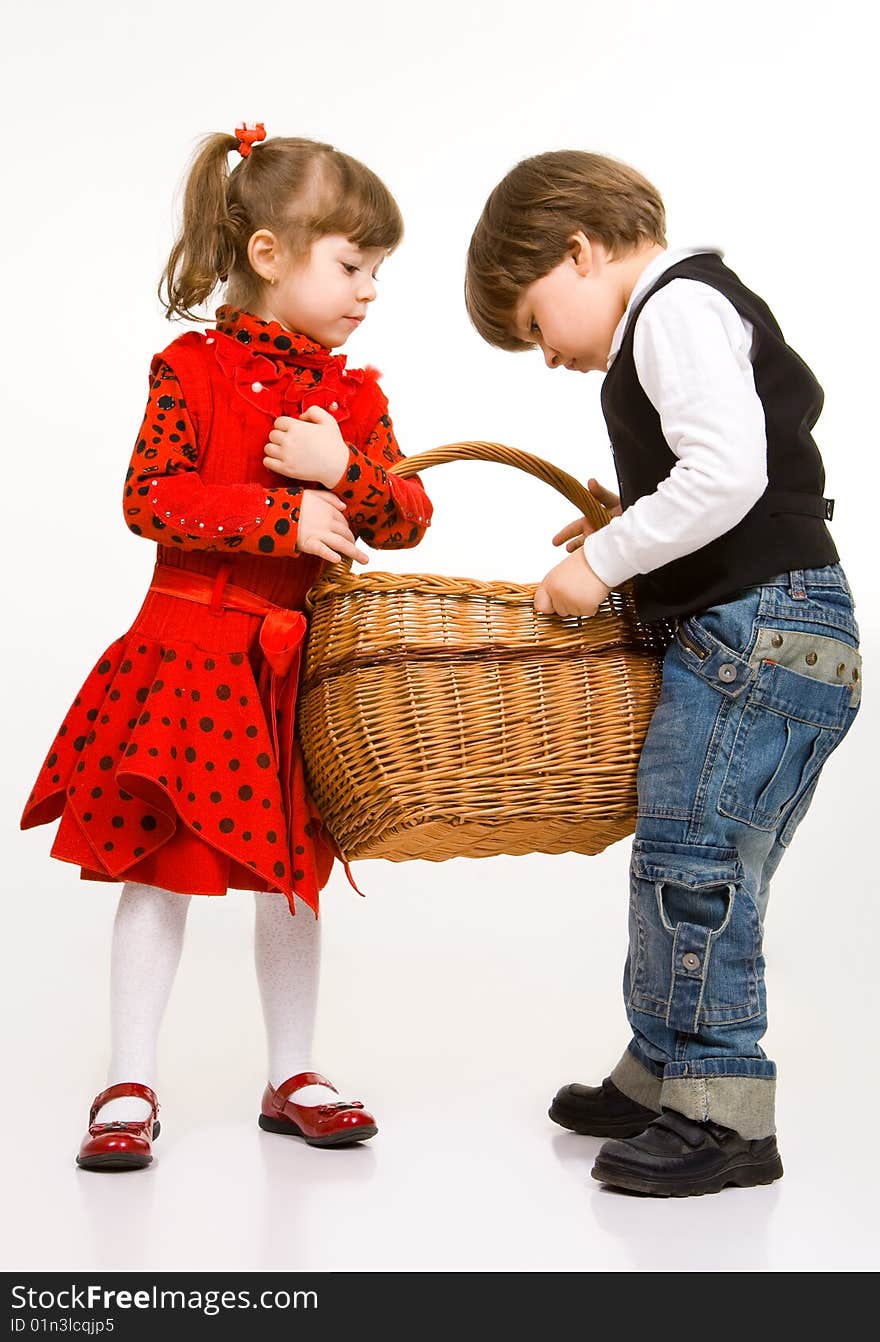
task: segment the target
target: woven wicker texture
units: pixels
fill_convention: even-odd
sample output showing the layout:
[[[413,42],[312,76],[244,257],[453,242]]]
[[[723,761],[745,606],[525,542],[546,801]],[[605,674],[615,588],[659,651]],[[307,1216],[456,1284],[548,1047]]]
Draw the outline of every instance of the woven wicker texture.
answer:
[[[535,586],[423,574],[351,573],[348,560],[329,570],[309,593],[310,628],[299,701],[299,727],[309,785],[325,821],[346,858],[427,859],[573,851],[592,855],[635,829],[637,760],[660,689],[662,655],[672,634],[670,626],[639,623],[628,584],[611,594],[592,619],[566,619],[536,614],[533,605]],[[446,462],[475,459],[498,462],[526,471],[554,487],[598,527],[608,522],[608,513],[577,480],[539,458],[494,443],[470,442],[439,447],[391,468],[403,477]]]

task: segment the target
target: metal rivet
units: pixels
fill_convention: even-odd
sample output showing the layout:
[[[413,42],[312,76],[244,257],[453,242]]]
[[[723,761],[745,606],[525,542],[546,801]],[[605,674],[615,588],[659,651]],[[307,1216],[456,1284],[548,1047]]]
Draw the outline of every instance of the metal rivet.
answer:
[[[771,637],[771,645],[777,648],[781,647],[783,643],[783,639],[782,635],[778,633],[774,633]]]
[[[258,517],[255,520],[256,524],[258,525],[262,523],[262,518]]]
[[[733,681],[737,678],[737,669],[735,665],[730,663],[724,663],[718,669],[718,678],[727,684]]]
[[[817,653],[814,651],[809,651],[805,656],[805,662],[811,666],[815,665],[818,659]]]
[[[206,344],[211,345],[213,345],[215,342],[214,338],[212,338],[208,337],[207,339],[206,337]]]
[[[255,382],[251,384],[251,389],[256,393],[262,392],[263,386],[259,381],[255,381]]]
[[[331,411],[335,411],[339,409],[338,402],[334,401],[330,404],[329,408]]]
[[[859,672],[858,668],[854,668],[852,674],[852,678],[854,682],[858,681],[860,677],[859,676]]]
[[[224,529],[222,525],[218,525],[216,529],[218,533],[223,531]]]
[[[837,675],[840,677],[844,676],[846,671],[846,663],[839,663],[837,667]]]
[[[699,969],[701,964],[700,957],[694,953],[690,952],[683,955],[682,959],[682,963],[685,968],[691,971]]]

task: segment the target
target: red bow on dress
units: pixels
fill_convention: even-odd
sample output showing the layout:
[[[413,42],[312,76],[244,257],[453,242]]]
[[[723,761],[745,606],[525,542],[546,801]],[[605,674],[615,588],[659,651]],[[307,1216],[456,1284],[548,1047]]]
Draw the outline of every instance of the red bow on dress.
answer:
[[[311,406],[318,405],[332,413],[338,424],[350,418],[350,408],[366,375],[363,369],[345,370],[346,358],[341,355],[335,356],[321,350],[308,341],[311,348],[292,347],[284,359],[276,360],[219,331],[211,331],[208,338],[213,339],[215,356],[223,372],[232,379],[237,391],[244,399],[274,420],[283,415],[297,417]],[[312,374],[321,373],[317,381]]]
[[[220,609],[230,609],[263,616],[258,639],[265,658],[258,686],[264,706],[286,810],[288,846],[292,862],[293,885],[301,898],[317,912],[319,890],[325,884],[338,849],[324,829],[306,785],[302,756],[295,730],[297,686],[307,624],[302,611],[280,607],[253,592],[229,583],[232,564],[222,564],[214,577],[157,563],[150,590]],[[298,844],[297,826],[302,824],[306,838]],[[348,865],[344,865],[350,881],[354,885]]]

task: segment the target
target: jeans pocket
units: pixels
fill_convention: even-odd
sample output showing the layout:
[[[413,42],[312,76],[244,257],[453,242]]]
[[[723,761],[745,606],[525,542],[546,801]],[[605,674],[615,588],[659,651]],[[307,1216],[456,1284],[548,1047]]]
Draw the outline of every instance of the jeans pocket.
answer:
[[[755,829],[776,831],[787,811],[811,788],[827,758],[843,738],[856,713],[860,683],[859,653],[847,642],[807,632],[761,628],[751,661],[758,668],[737,723],[718,800],[718,811]]]
[[[819,780],[818,773],[805,786],[786,817],[779,835],[779,842],[783,848],[787,848],[790,844],[797,828],[810,806]]]
[[[743,872],[733,850],[681,844],[660,845],[636,840],[631,871],[630,922],[630,951],[628,965],[628,1004],[636,1010],[663,1018],[668,1028],[694,1034],[702,1024],[723,1024],[752,1020],[760,1015],[759,970],[762,932],[757,907],[743,884]]]

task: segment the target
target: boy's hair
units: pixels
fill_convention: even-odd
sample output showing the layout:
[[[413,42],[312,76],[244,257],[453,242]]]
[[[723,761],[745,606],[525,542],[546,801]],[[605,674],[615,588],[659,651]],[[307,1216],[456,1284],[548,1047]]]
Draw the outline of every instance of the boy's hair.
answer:
[[[227,302],[245,310],[255,302],[263,282],[251,267],[247,253],[250,237],[261,227],[272,231],[297,257],[306,255],[316,238],[339,232],[358,246],[394,249],[403,237],[403,221],[396,201],[380,179],[365,165],[328,144],[296,137],[273,137],[259,144],[229,172],[228,154],[238,148],[238,137],[220,133],[203,138],[189,171],[185,184],[181,228],[159,283],[159,295],[169,319],[178,316],[200,319],[193,309],[206,301],[219,283],[228,281]]]
[[[534,348],[512,333],[514,312],[523,290],[562,262],[574,234],[580,231],[604,244],[613,255],[649,241],[665,246],[665,211],[659,192],[640,173],[622,162],[597,154],[571,150],[548,152],[525,159],[516,165],[490,194],[469,245],[465,285],[465,302],[472,323],[487,342],[505,350],[516,351]]]

